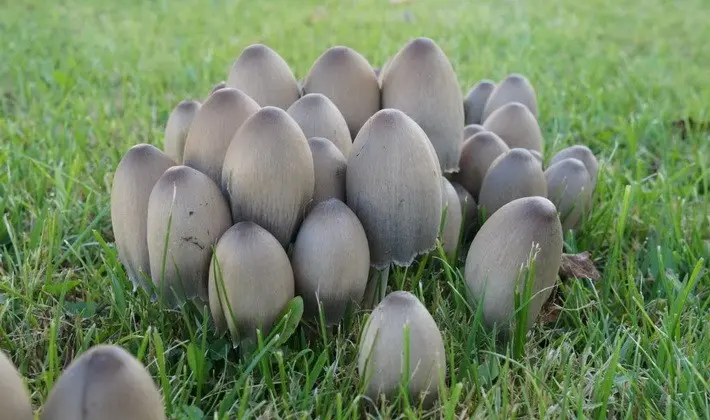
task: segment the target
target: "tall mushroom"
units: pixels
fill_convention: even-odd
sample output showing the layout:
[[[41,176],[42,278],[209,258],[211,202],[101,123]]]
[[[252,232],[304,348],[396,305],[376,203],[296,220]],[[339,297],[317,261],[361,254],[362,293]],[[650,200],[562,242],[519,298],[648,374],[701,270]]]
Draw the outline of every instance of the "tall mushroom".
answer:
[[[185,145],[188,132],[194,117],[201,106],[200,102],[193,100],[183,100],[174,108],[170,115],[166,124],[164,136],[164,152],[177,163],[182,165]]]
[[[483,120],[482,116],[488,99],[496,86],[492,80],[487,79],[483,79],[471,88],[465,98],[464,103],[465,125],[478,124],[482,124]]]
[[[347,164],[347,160],[336,146],[332,142],[324,138],[314,137],[307,140],[311,152],[313,161],[315,181],[313,196],[311,207],[330,198],[336,198],[342,201],[346,200],[345,188]]]
[[[3,351],[0,351],[0,419],[5,420],[34,420],[33,412],[27,388],[20,374],[13,363]]]
[[[507,76],[504,80],[500,82],[490,94],[484,108],[481,121],[484,122],[498,109],[512,102],[517,102],[523,104],[537,120],[538,116],[538,107],[536,93],[532,85],[526,77],[518,73],[514,73]]]
[[[543,142],[541,130],[536,119],[526,106],[518,102],[511,102],[495,110],[485,121],[483,126],[486,130],[491,131],[498,135],[507,144],[509,148],[522,148],[535,150],[541,152],[543,151]]]
[[[592,185],[589,174],[583,162],[574,158],[568,158],[557,162],[549,167],[545,172],[547,184],[548,197],[557,207],[563,230],[576,230],[589,209],[591,201]]]
[[[303,96],[288,108],[289,115],[298,123],[306,138],[319,137],[328,139],[337,147],[344,156],[347,156],[352,146],[352,139],[345,119],[333,102],[324,95],[316,93],[311,93]]]

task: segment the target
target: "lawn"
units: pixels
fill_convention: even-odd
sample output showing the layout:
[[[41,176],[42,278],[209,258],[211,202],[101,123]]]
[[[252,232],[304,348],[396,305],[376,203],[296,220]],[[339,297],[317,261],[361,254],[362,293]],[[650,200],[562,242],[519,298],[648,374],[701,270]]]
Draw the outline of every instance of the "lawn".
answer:
[[[9,354],[27,381],[34,407],[38,410],[67,364],[94,344],[111,343],[124,347],[145,365],[163,394],[168,418],[359,418],[363,412],[382,417],[435,418],[708,418],[710,414],[710,157],[710,133],[698,124],[684,135],[672,125],[678,119],[710,120],[710,26],[710,3],[704,0],[502,0],[389,1],[385,0],[155,1],[102,2],[83,0],[0,2],[0,211],[0,348]],[[546,163],[561,148],[578,143],[589,145],[601,162],[592,212],[576,237],[567,236],[565,253],[590,252],[602,279],[571,279],[560,283],[555,302],[529,334],[521,355],[513,352],[513,344],[497,343],[459,296],[464,287],[462,263],[450,269],[433,257],[424,265],[394,272],[389,286],[414,292],[428,308],[442,332],[447,352],[448,384],[435,408],[423,412],[403,399],[376,405],[362,396],[357,374],[357,344],[367,313],[360,313],[324,335],[300,327],[282,346],[266,345],[253,356],[241,357],[210,326],[207,308],[167,311],[133,289],[116,255],[110,216],[110,190],[114,168],[128,148],[143,141],[162,148],[164,125],[172,108],[183,98],[204,100],[214,84],[226,78],[230,65],[245,46],[261,42],[277,50],[301,79],[318,56],[331,45],[347,45],[361,52],[376,68],[415,35],[433,38],[452,60],[463,93],[482,77],[499,80],[514,71],[526,75],[537,89]]]

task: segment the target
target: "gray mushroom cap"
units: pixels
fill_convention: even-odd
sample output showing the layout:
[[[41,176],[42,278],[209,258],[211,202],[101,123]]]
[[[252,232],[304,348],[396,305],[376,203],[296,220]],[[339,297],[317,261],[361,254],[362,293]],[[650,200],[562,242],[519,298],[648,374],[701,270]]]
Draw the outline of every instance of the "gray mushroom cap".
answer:
[[[557,207],[563,230],[566,231],[571,229],[576,230],[579,226],[591,203],[592,184],[587,170],[583,162],[574,158],[567,158],[552,165],[544,172],[547,183],[548,197]]]
[[[344,46],[333,46],[321,54],[311,67],[305,79],[303,86],[303,94],[314,93],[321,93],[330,99],[340,111],[348,124],[351,138],[354,139],[364,123],[380,109],[380,90],[377,78],[369,62],[359,52]]]
[[[492,164],[487,172],[482,184],[479,199],[479,207],[485,209],[486,219],[507,203],[519,198],[531,196],[547,197],[547,185],[543,171],[537,160],[527,149],[514,148],[505,154],[498,157]]]
[[[574,145],[561,150],[553,156],[550,162],[550,166],[562,160],[569,158],[575,158],[583,162],[589,174],[592,186],[592,190],[595,188],[598,175],[598,162],[595,156],[587,146],[581,145]]]
[[[483,112],[489,97],[496,87],[495,83],[491,80],[487,79],[483,79],[471,88],[464,100],[464,104],[465,124],[469,125],[474,124],[482,124],[483,120]]]
[[[317,137],[327,138],[340,150],[343,156],[347,156],[352,146],[352,139],[345,119],[332,101],[324,95],[315,93],[305,95],[289,107],[288,112],[291,117],[298,123],[306,138]]]
[[[52,389],[42,411],[40,420],[121,420],[125,419],[146,420],[162,420],[166,419],[161,396],[151,376],[137,359],[120,347],[112,345],[98,345],[93,347],[72,362],[60,377]]]
[[[370,259],[368,243],[364,228],[354,212],[340,200],[332,198],[317,204],[305,219],[296,237],[292,259],[297,294],[303,296],[305,313],[309,317],[317,317],[319,302],[321,303],[326,324],[332,325],[340,321],[348,304],[359,305],[363,297],[370,267]]]
[[[164,150],[167,155],[177,163],[181,164],[183,160],[183,155],[188,132],[194,117],[201,106],[200,102],[192,100],[183,100],[174,108],[170,115],[166,124],[164,136]]]
[[[210,265],[209,278],[209,302],[211,314],[219,331],[223,331],[228,328],[233,338],[242,343],[255,343],[257,327],[261,330],[263,337],[267,336],[281,312],[295,295],[293,272],[287,254],[277,239],[266,230],[253,222],[239,222],[226,231],[217,244],[215,256]]]
[[[406,44],[391,60],[382,76],[382,108],[394,108],[402,111],[415,121],[426,134],[436,152],[443,173],[458,171],[463,137],[464,115],[463,100],[454,69],[443,50],[429,38],[419,37]]]
[[[218,186],[205,175],[195,169],[185,166],[176,166],[167,170],[156,183],[150,195],[147,216],[147,240],[150,259],[151,277],[161,297],[173,305],[197,297],[206,301],[207,295],[208,270],[212,253],[212,247],[231,224],[229,208],[225,199]]]
[[[252,44],[244,49],[234,63],[232,67],[226,82],[227,86],[241,90],[249,96],[262,107],[269,106],[274,106],[285,110],[300,98],[300,89],[294,75],[287,62],[277,53],[267,46],[260,44]]]
[[[346,176],[346,189],[347,203],[363,224],[370,245],[371,263],[377,270],[387,267],[392,263],[408,267],[417,255],[435,249],[441,214],[441,188],[439,167],[428,145],[426,134],[414,121],[401,111],[393,109],[385,109],[378,112],[367,121],[356,138],[349,158]]]
[[[336,146],[332,142],[324,138],[314,137],[307,140],[312,155],[314,168],[315,184],[311,206],[331,198],[336,198],[344,202],[346,199],[346,195],[345,191],[346,181],[347,160]]]
[[[147,241],[147,219],[149,198],[154,185],[166,170],[175,165],[174,161],[164,153],[153,146],[148,144],[139,144],[130,148],[124,155],[118,165],[114,174],[111,192],[111,221],[119,260],[123,263],[129,278],[135,287],[139,286],[149,291],[151,281],[149,277],[150,271],[149,249]]]
[[[34,420],[33,411],[28,392],[22,377],[9,357],[2,351],[0,351],[0,420]]]
[[[554,204],[544,197],[526,197],[511,201],[502,207],[485,222],[475,237],[469,249],[465,265],[464,275],[472,300],[483,305],[482,310],[484,324],[491,329],[495,325],[504,333],[509,332],[515,309],[515,284],[520,267],[526,267],[520,277],[521,282],[525,280],[529,260],[534,248],[538,248],[535,260],[535,275],[530,295],[533,299],[529,302],[526,328],[531,328],[535,321],[543,304],[549,297],[556,280],[561,261],[563,242],[561,225]],[[519,285],[520,290],[524,284]]]
[[[259,105],[251,98],[242,91],[231,88],[224,88],[217,91],[210,96],[198,112],[193,121],[186,140],[184,155],[184,165],[194,168],[205,174],[218,185],[221,183],[221,175],[225,154],[236,132],[246,120],[260,109]]]
[[[496,158],[506,153],[510,150],[503,140],[494,133],[486,130],[467,139],[463,146],[461,156],[459,173],[455,174],[453,181],[460,183],[476,199],[479,195],[482,183],[488,169]]]
[[[422,401],[424,406],[429,406],[437,399],[439,379],[446,376],[446,356],[441,333],[431,315],[423,304],[411,293],[404,291],[395,291],[386,296],[372,312],[360,337],[358,360],[358,376],[367,383],[366,393],[370,398],[377,399],[380,394],[389,399],[396,395],[405,377],[403,369],[405,345],[409,352],[409,394],[417,400]],[[409,341],[405,341],[405,327],[408,328]]]
[[[536,159],[539,163],[542,168],[544,164],[544,162],[543,155],[539,151],[531,149],[528,149],[528,150]]]
[[[445,253],[451,255],[456,251],[458,244],[462,226],[463,219],[462,210],[462,204],[457,193],[452,184],[445,178],[441,177],[442,189],[442,215],[446,214],[441,234],[441,243]]]
[[[478,132],[487,131],[481,125],[477,124],[469,124],[464,127],[463,132],[463,136],[464,142],[474,135],[480,133]]]
[[[538,107],[536,93],[532,85],[526,77],[521,74],[513,73],[500,82],[491,93],[485,105],[482,116],[482,121],[486,121],[496,110],[512,102],[517,102],[523,104],[537,120],[538,116]]]
[[[226,81],[222,81],[214,85],[210,93],[210,95],[219,90],[227,87]]]
[[[499,108],[488,117],[483,125],[486,130],[494,132],[507,144],[509,148],[522,148],[536,150],[542,153],[542,145],[543,141],[541,131],[537,121],[531,112],[523,104],[516,102],[511,102]]]
[[[458,196],[461,207],[461,211],[463,222],[464,235],[467,235],[475,224],[477,219],[477,205],[474,198],[463,186],[456,182],[451,182],[451,184]]]
[[[229,193],[233,222],[253,221],[271,233],[284,246],[290,243],[298,228],[313,197],[315,180],[313,159],[305,136],[295,120],[286,111],[268,105],[248,119],[237,132],[225,156],[222,174],[222,188]]]

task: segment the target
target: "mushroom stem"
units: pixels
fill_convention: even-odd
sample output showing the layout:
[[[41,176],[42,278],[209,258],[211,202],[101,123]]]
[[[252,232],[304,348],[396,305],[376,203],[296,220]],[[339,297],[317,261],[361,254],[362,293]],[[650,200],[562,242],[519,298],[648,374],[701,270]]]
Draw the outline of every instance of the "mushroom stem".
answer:
[[[383,269],[377,269],[371,266],[367,285],[364,294],[362,302],[362,309],[371,309],[383,299],[386,293],[390,269],[390,265],[388,265]]]

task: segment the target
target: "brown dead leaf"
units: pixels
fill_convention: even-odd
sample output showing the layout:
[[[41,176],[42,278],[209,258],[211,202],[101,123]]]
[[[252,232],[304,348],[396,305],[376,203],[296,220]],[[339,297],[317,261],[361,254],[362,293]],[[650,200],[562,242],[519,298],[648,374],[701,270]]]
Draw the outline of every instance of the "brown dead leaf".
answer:
[[[585,251],[578,254],[563,254],[559,272],[560,277],[564,280],[571,278],[587,278],[596,281],[600,280],[601,276],[599,272],[596,268],[589,252]]]
[[[710,133],[710,121],[703,121],[697,122],[691,118],[686,119],[682,119],[671,122],[674,128],[680,130],[681,134],[681,138],[685,139],[690,131],[698,131]]]

